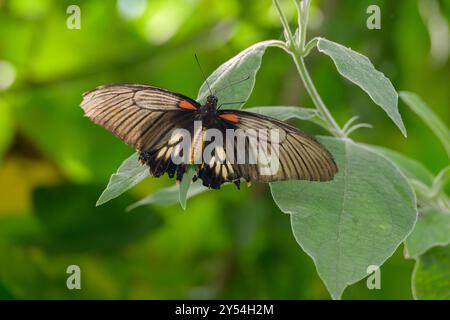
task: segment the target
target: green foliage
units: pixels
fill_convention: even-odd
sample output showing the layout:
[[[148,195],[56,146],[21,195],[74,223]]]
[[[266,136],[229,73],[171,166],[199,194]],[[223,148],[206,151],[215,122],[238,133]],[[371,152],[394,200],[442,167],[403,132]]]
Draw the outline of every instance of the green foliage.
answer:
[[[189,166],[183,176],[179,189],[179,202],[183,209],[186,209],[186,202],[191,182],[192,184],[192,179],[195,175],[196,171],[194,166]]]
[[[365,147],[348,140],[321,138],[320,141],[332,152],[338,165],[339,173],[331,183],[318,183],[293,180],[289,181],[272,183],[271,187],[273,198],[282,211],[290,214],[293,233],[298,243],[315,261],[319,274],[333,297],[339,299],[346,286],[367,276],[367,268],[371,265],[381,266],[410,232],[416,220],[416,203],[414,193],[407,180],[392,163]]]
[[[390,80],[382,73],[376,70],[373,65],[367,57],[341,45],[322,38],[317,39],[317,47],[319,51],[331,57],[336,65],[337,69],[340,74],[360,87],[370,96],[373,101],[383,109],[400,129],[406,137],[406,129],[398,110],[398,95]]]
[[[318,111],[314,109],[288,106],[274,106],[270,107],[258,107],[246,108],[245,111],[261,114],[270,117],[283,121],[286,121],[292,119],[311,120],[318,115]]]
[[[313,258],[320,276],[326,285],[333,298],[340,298],[346,287],[364,278],[370,265],[382,265],[411,232],[417,218],[416,197],[411,186],[414,186],[419,198],[419,204],[430,204],[434,197],[433,193],[441,193],[442,186],[433,188],[435,178],[422,164],[395,151],[380,147],[362,145],[345,138],[357,129],[370,126],[366,124],[354,124],[356,117],[351,118],[343,128],[339,126],[320,97],[309,75],[304,59],[314,47],[332,58],[340,74],[363,89],[378,106],[382,108],[406,136],[406,130],[398,109],[398,95],[389,79],[382,73],[376,70],[368,58],[348,48],[323,38],[316,38],[306,44],[304,24],[308,15],[309,1],[305,1],[304,6],[299,8],[299,31],[293,34],[277,0],[274,3],[283,24],[286,42],[271,40],[257,43],[222,64],[202,85],[197,100],[202,103],[211,90],[218,93],[219,101],[238,103],[231,108],[241,108],[254,88],[256,74],[259,70],[266,48],[270,46],[281,48],[291,56],[302,80],[315,106],[314,110],[297,107],[253,107],[245,110],[284,120],[295,118],[317,123],[338,138],[320,138],[334,155],[340,171],[333,182],[321,183],[297,181],[271,183],[272,196],[282,211],[290,214],[293,233],[300,246]],[[424,253],[427,249],[443,243],[449,230],[446,225],[439,224],[439,229],[432,214],[425,219],[421,219],[416,230],[406,242],[408,253],[414,256]],[[154,203],[174,203],[176,187],[171,187],[151,195],[131,207]],[[194,170],[190,170],[183,178],[179,191],[179,203],[186,209],[186,199],[204,191],[201,187],[189,190]],[[411,94],[402,93],[402,98],[418,109],[418,97],[412,98]],[[438,135],[442,140],[444,129],[438,118],[431,116],[438,129]],[[114,197],[129,189],[127,185],[114,189]],[[428,239],[419,244],[417,240],[426,234]],[[417,112],[425,117],[432,112]],[[447,218],[439,216],[441,222]]]
[[[138,155],[139,154],[135,153],[125,160],[118,169],[116,173],[112,175],[108,184],[106,188],[102,193],[100,197],[96,203],[97,206],[101,205],[117,197],[131,188],[136,185],[144,179],[150,175],[149,170],[147,166],[140,165],[138,161]]]
[[[436,210],[432,210],[423,214],[418,220],[413,232],[408,238],[405,243],[406,253],[408,257],[416,258],[428,251],[432,247],[450,245],[450,214],[442,212]]]
[[[425,254],[421,256],[417,263],[414,275],[414,285],[413,290],[416,298],[419,299],[446,300],[450,299],[449,281],[450,277],[450,246],[444,247],[437,247],[429,251]]]
[[[179,187],[175,185],[170,187],[164,188],[152,193],[146,197],[128,207],[127,210],[132,210],[140,206],[155,204],[162,205],[172,205],[178,202],[182,205],[183,209],[186,209],[186,200],[196,195],[208,190],[208,189],[201,185],[201,181],[197,181],[188,188],[186,185],[183,189],[187,192],[183,197],[183,199],[180,199],[182,194],[184,194]]]
[[[448,109],[448,61],[436,65],[428,46],[432,29],[422,21],[416,1],[383,1],[383,29],[367,31],[364,12],[371,1],[343,2],[335,7],[306,0],[296,6],[292,2],[274,3],[259,1],[198,1],[194,4],[156,0],[137,18],[126,17],[116,2],[82,2],[82,30],[70,30],[65,27],[65,6],[50,0],[43,5],[28,1],[8,1],[0,4],[0,60],[7,60],[15,66],[18,75],[12,87],[0,93],[0,299],[154,298],[234,299],[238,298],[319,299],[341,296],[347,299],[411,299],[411,270],[416,262],[413,284],[416,299],[449,298],[448,257],[450,202],[448,161],[432,134],[436,134],[449,155]],[[222,103],[239,102],[224,108],[241,108],[246,101],[247,110],[291,122],[310,134],[332,134],[323,140],[335,155],[341,169],[334,183],[289,181],[270,186],[278,189],[273,202],[268,186],[255,184],[238,192],[233,186],[209,192],[198,182],[190,184],[186,175],[181,186],[169,186],[167,179],[152,179],[133,153],[113,175],[95,207],[94,203],[104,182],[131,151],[114,136],[83,118],[79,105],[81,93],[101,84],[116,82],[147,83],[195,96],[202,78],[193,56],[197,52],[205,72],[221,65],[208,79]],[[382,290],[368,290],[362,278],[367,263],[382,264]],[[66,267],[74,263],[82,267],[83,290],[76,292],[65,289]],[[403,119],[408,125],[408,139],[403,139],[381,112],[372,107],[366,92],[405,133]],[[410,107],[402,109],[403,121],[398,112],[396,94],[390,81],[378,70],[389,76],[396,88],[404,88],[418,93],[400,92],[401,99]],[[414,212],[411,186],[416,193],[418,221],[405,242],[404,259],[400,242],[412,227]],[[374,131],[354,132],[368,124],[355,122],[355,111],[363,122],[373,123]],[[316,34],[321,33],[336,43],[319,37],[307,42],[307,28]],[[330,71],[328,60],[313,50],[329,55],[339,72]],[[202,102],[209,91],[203,82],[197,98]],[[441,3],[441,16],[449,20],[450,11]],[[357,84],[363,91],[354,90],[341,76]],[[338,197],[345,198],[345,210],[339,210]],[[325,239],[324,250],[317,247],[321,238]],[[394,13],[394,19],[384,19],[386,12]],[[370,53],[370,61],[356,51]],[[279,214],[287,208],[294,212],[288,215]],[[350,135],[365,144],[347,139]],[[247,78],[244,82],[221,89]],[[385,235],[390,226],[394,233]],[[283,50],[266,50],[269,46]],[[427,131],[421,120],[431,127]],[[280,17],[284,30],[280,32]],[[411,116],[411,110],[421,117]]]
[[[446,126],[436,115],[424,102],[418,95],[410,92],[400,92],[400,96],[405,103],[426,123],[439,139],[444,147],[450,160],[450,131]]]
[[[428,186],[431,186],[433,179],[433,175],[429,171],[423,164],[400,153],[393,150],[378,146],[366,145],[375,151],[380,154],[386,157],[396,164],[406,176],[409,180],[416,180]]]
[[[207,96],[211,94],[210,90],[217,95],[218,99],[223,103],[236,103],[227,105],[227,109],[238,109],[243,106],[245,102],[249,97],[254,87],[256,75],[261,66],[262,58],[267,47],[271,46],[278,41],[264,41],[251,46],[223,64],[212,73],[201,87],[198,94],[197,99],[200,103],[204,103]],[[239,85],[231,85],[231,84],[242,81]]]

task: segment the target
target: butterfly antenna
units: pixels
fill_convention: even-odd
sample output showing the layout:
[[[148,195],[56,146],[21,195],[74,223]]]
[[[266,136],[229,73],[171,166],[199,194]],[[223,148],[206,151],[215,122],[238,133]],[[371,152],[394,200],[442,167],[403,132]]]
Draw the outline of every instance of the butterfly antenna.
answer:
[[[205,82],[206,83],[211,95],[213,95],[211,88],[208,82],[205,74],[199,62],[199,60],[197,55],[195,52],[195,58],[199,68],[204,78]]]

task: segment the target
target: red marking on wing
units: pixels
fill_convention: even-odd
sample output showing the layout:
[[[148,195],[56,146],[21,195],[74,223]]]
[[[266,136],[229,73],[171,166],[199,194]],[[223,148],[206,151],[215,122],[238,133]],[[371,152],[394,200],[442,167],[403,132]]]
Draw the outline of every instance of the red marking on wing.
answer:
[[[178,106],[181,108],[189,110],[197,110],[197,109],[193,104],[188,101],[184,100],[183,100],[179,102]]]
[[[225,120],[236,123],[240,120],[238,116],[234,114],[223,114],[219,115],[219,117]]]

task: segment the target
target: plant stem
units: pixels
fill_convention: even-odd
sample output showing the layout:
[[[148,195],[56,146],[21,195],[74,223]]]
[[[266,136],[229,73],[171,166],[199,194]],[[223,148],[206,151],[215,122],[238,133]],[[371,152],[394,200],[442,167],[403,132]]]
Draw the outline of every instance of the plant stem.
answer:
[[[299,18],[301,25],[299,25],[300,31],[300,49],[304,52],[306,41],[307,28],[309,12],[310,4],[311,0],[303,0],[300,4],[301,14]]]
[[[290,41],[289,46],[291,47],[295,46],[295,41],[291,30],[289,26],[289,24],[284,14],[278,1],[279,0],[272,0],[273,3],[278,13],[282,24],[284,29],[284,32],[287,38],[286,40]]]
[[[304,62],[304,57],[311,50],[313,46],[317,44],[317,39],[310,42],[305,48],[308,17],[310,4],[310,0],[304,0],[300,3],[296,3],[298,11],[299,35],[299,42],[295,41],[287,20],[282,10],[278,0],[272,0],[273,3],[279,15],[282,24],[284,28],[288,43],[283,46],[277,43],[277,46],[282,48],[291,55],[293,59],[303,83],[315,106],[321,116],[328,126],[328,131],[338,137],[346,137],[343,131],[339,126],[324,103],[315,87]]]
[[[320,113],[323,118],[330,126],[335,136],[340,137],[345,137],[343,132],[324,103],[322,99],[316,89],[307,69],[303,58],[299,57],[294,53],[290,53],[293,59],[301,78],[304,85],[314,104]]]

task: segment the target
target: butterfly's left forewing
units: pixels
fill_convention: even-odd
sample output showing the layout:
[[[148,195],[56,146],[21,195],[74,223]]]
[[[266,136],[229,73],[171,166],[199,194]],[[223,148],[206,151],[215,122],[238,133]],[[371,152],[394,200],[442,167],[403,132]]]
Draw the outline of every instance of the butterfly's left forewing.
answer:
[[[184,129],[189,132],[193,132],[194,113],[200,106],[197,102],[183,95],[155,87],[135,84],[113,84],[99,87],[84,94],[81,106],[86,114],[93,122],[102,126],[109,130],[124,141],[139,151],[141,161],[149,166],[151,174],[157,177],[167,172],[171,176],[176,175],[180,181],[186,167],[185,163],[174,164],[171,159],[172,153],[177,151],[178,140],[174,139],[174,132],[178,129]]]
[[[169,131],[177,128],[184,123],[192,123],[194,118],[193,111],[199,107],[198,103],[186,96],[155,87],[133,84],[114,84],[99,87],[84,94],[81,105],[86,115],[94,122],[108,129],[128,144],[139,150],[150,150],[164,138]]]

